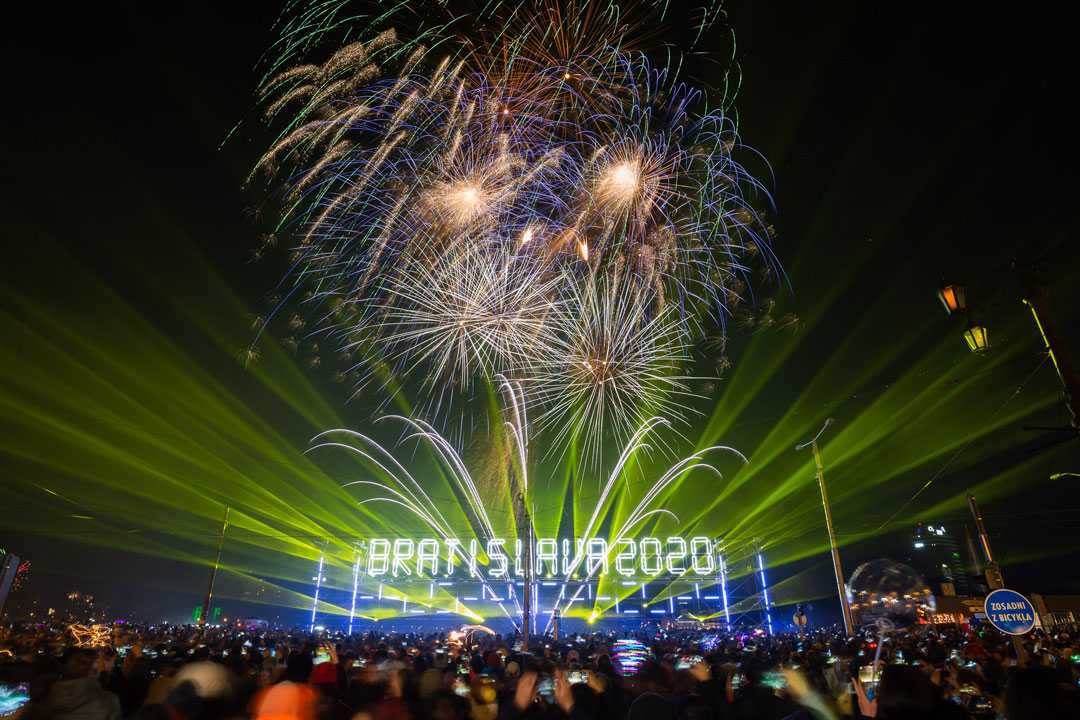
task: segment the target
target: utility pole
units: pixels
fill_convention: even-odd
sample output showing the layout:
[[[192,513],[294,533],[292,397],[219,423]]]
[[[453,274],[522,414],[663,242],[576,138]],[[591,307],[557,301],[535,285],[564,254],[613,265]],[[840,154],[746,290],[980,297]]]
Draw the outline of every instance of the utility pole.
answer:
[[[981,547],[986,560],[985,576],[989,590],[996,590],[1004,587],[1003,577],[1000,568],[994,559],[988,536],[978,504],[974,495],[969,493],[968,498],[969,508],[973,516]]]
[[[832,418],[828,418],[814,438],[807,442],[796,446],[797,451],[810,446],[812,450],[816,467],[816,473],[823,505],[837,588],[846,634],[850,637],[854,632],[854,624],[850,607],[847,596],[843,572],[827,492],[824,475],[824,467],[818,443],[819,438],[833,421]]]
[[[207,624],[209,615],[211,611],[212,600],[216,577],[220,563],[223,548],[223,544],[229,520],[230,507],[226,505],[219,538],[215,561],[212,567],[209,579],[207,592],[204,600],[202,612],[198,623],[203,627]]]
[[[968,498],[969,508],[973,516],[982,549],[986,559],[985,575],[988,587],[990,591],[1004,588],[1003,574],[995,560],[992,552],[989,539],[978,504],[974,495],[969,493]],[[1022,663],[1027,656],[1021,638],[1015,635],[1011,637],[1017,661]]]

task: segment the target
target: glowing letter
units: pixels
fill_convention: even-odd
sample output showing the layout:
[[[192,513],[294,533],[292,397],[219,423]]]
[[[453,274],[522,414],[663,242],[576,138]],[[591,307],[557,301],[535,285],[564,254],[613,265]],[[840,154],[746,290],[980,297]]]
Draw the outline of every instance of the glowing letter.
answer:
[[[658,538],[652,537],[647,537],[640,540],[639,546],[640,566],[642,571],[646,574],[655,576],[661,572],[663,563],[661,543]]]
[[[556,540],[552,538],[542,538],[537,541],[536,558],[536,566],[535,571],[538,577],[543,575],[545,561],[549,566],[548,573],[553,575],[558,572],[558,545]]]
[[[477,557],[479,553],[479,544],[477,539],[474,538],[470,540],[470,550],[468,562],[468,566],[470,577],[478,577],[477,568]]]
[[[667,572],[676,575],[681,575],[686,572],[683,562],[687,555],[687,545],[685,539],[681,537],[668,537],[667,542],[669,550],[665,561]]]
[[[417,564],[416,569],[418,575],[423,575],[425,564],[430,565],[430,573],[433,578],[438,573],[438,564],[439,544],[437,540],[430,538],[419,540],[417,551]]]
[[[586,556],[586,574],[593,574],[598,567],[603,575],[608,572],[608,550],[607,541],[603,538],[592,538],[588,540]]]
[[[446,576],[448,577],[453,575],[455,568],[455,553],[460,552],[461,544],[459,540],[451,538],[446,540],[447,550],[447,567]]]
[[[585,540],[582,538],[576,538],[576,550],[572,560],[569,564],[569,568],[566,574],[576,573],[585,558],[585,554],[584,550],[585,546]]]
[[[633,576],[635,571],[636,545],[634,541],[626,539],[621,539],[617,543],[627,549],[618,553],[615,560],[616,571],[621,575],[628,577]]]
[[[390,544],[388,540],[383,538],[371,539],[369,546],[367,574],[372,577],[386,574],[388,568]]]
[[[702,536],[692,537],[690,543],[693,573],[700,575],[712,575],[715,569],[712,551],[712,541],[707,537]]]
[[[487,547],[487,554],[490,560],[488,576],[494,578],[501,578],[507,575],[509,567],[509,559],[502,548],[505,544],[505,539],[501,538],[493,538],[488,540]]]
[[[393,551],[392,574],[394,577],[398,577],[398,569],[400,568],[404,575],[412,575],[411,570],[405,561],[413,559],[415,551],[415,542],[411,539],[399,538],[394,541]]]

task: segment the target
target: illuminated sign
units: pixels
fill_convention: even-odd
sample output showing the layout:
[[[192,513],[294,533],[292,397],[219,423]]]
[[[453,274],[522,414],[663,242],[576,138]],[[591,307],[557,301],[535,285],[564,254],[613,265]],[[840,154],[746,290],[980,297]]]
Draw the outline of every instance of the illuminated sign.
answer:
[[[961,613],[937,613],[929,616],[929,624],[963,624],[967,622],[967,619],[965,615]]]
[[[572,539],[536,538],[533,549],[533,571],[536,576],[605,575],[612,573],[626,577],[659,576],[713,576],[717,573],[716,548],[713,540],[704,536],[686,537],[673,536],[665,538],[645,537],[634,539],[622,538],[610,543],[607,539],[597,537]],[[373,538],[368,541],[357,574],[368,577],[447,577],[462,576],[494,579],[524,576],[524,543],[519,539],[496,537],[482,541],[474,538],[469,540],[424,538]]]
[[[988,619],[993,626],[1002,632],[1011,635],[1022,635],[1031,631],[1035,626],[1037,619],[1037,614],[1033,605],[1026,597],[1014,591],[1006,589],[998,589],[991,592],[984,601],[984,611]]]

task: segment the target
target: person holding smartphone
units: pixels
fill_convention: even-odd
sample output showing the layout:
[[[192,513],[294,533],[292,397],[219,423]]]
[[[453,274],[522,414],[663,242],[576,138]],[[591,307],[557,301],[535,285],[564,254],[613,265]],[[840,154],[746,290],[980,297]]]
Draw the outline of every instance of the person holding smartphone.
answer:
[[[49,691],[46,703],[47,708],[54,720],[120,720],[122,713],[119,698],[114,694],[103,690],[99,682],[99,675],[104,666],[104,655],[90,649],[80,648],[69,648],[62,657],[62,670],[60,679],[53,683]]]
[[[965,716],[963,709],[956,705],[945,701],[942,697],[940,688],[936,686],[918,669],[908,665],[889,665],[884,668],[878,676],[876,692],[871,693],[858,675],[852,678],[860,713],[865,717],[886,720],[963,720]]]

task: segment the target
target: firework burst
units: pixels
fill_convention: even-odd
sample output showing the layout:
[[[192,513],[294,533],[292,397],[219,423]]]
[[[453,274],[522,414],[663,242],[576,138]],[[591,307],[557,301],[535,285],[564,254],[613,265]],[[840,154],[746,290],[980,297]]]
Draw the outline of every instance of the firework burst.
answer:
[[[405,375],[418,366],[432,369],[426,376],[427,383],[448,378],[466,388],[477,374],[492,378],[498,373],[528,373],[534,359],[551,345],[549,317],[562,306],[556,299],[560,278],[544,271],[543,265],[528,255],[506,253],[497,248],[447,255],[431,265],[413,259],[388,281],[387,293],[391,300],[381,314],[380,338],[385,352]]]
[[[548,321],[558,329],[551,333],[543,360],[536,366],[528,386],[535,403],[540,406],[539,427],[550,429],[556,446],[564,446],[571,438],[577,438],[584,458],[596,468],[605,432],[611,433],[620,445],[628,440],[630,432],[656,413],[680,419],[688,409],[683,401],[689,397],[688,378],[681,373],[689,354],[685,330],[673,307],[655,308],[651,294],[635,290],[634,285],[591,282],[578,287],[573,300],[560,307]]]
[[[523,382],[560,443],[582,432],[591,463],[598,459],[600,433],[612,429],[621,440],[654,411],[681,417],[687,378],[680,374],[705,318],[723,327],[755,263],[774,269],[767,224],[752,203],[768,193],[733,156],[741,148],[733,121],[698,90],[647,58],[664,24],[664,3],[631,3],[627,10],[582,0],[532,0],[522,3],[481,3],[472,11],[451,14],[443,2],[417,9],[403,2],[381,12],[364,29],[352,26],[346,2],[305,4],[281,25],[278,51],[259,89],[264,118],[281,130],[253,171],[281,189],[283,217],[274,237],[292,232],[296,238],[291,279],[312,289],[313,330],[334,336],[359,366],[389,359],[399,376],[445,395],[501,371]],[[695,14],[699,33],[718,17],[716,7]]]

